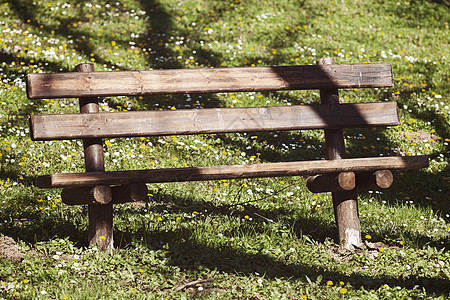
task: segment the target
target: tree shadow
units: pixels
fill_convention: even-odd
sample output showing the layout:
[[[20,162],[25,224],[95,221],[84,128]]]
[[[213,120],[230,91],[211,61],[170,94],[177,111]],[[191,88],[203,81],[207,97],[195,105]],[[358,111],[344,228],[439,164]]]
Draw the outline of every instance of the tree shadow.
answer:
[[[47,36],[52,37],[56,36],[62,39],[70,38],[74,43],[78,53],[91,57],[91,53],[94,54],[96,62],[111,68],[117,68],[121,69],[121,67],[106,60],[98,53],[98,47],[91,42],[92,40],[105,39],[95,35],[86,28],[83,28],[83,26],[73,25],[79,22],[82,24],[90,24],[96,20],[93,17],[85,11],[84,1],[78,0],[73,4],[77,12],[74,16],[66,15],[58,13],[52,15],[52,24],[45,24],[41,22],[38,14],[40,10],[33,9],[33,5],[30,5],[29,1],[23,0],[16,0],[9,4],[17,16],[21,18],[22,22],[33,26],[36,30],[44,32]],[[128,45],[127,40],[121,38],[117,38],[117,43],[123,46]],[[66,66],[61,66],[59,72],[64,71],[69,71]]]
[[[149,66],[154,69],[181,69],[186,67],[179,58],[181,54],[170,49],[166,44],[172,42],[176,39],[185,43],[189,43],[192,54],[199,65],[203,65],[209,67],[218,67],[223,58],[220,53],[200,47],[199,44],[190,41],[190,32],[186,30],[174,29],[173,17],[157,0],[140,0],[141,7],[145,10],[149,18],[147,26],[147,31],[141,36],[137,42],[144,45],[148,48],[152,49],[151,54],[148,59]],[[182,95],[173,94],[169,95],[145,95],[140,101],[150,108],[156,109],[173,108],[179,109],[188,108],[220,107],[225,105],[215,94],[192,95],[188,94]]]
[[[5,235],[11,237],[16,240],[20,240],[31,245],[41,241],[57,238],[63,239],[68,238],[78,247],[87,247],[87,231],[86,224],[84,224],[79,211],[66,209],[62,212],[58,212],[65,217],[47,217],[48,212],[44,208],[40,209],[37,207],[40,205],[35,203],[35,198],[23,196],[15,200],[18,205],[23,205],[24,209],[19,209],[10,206],[2,208],[2,213],[9,218],[8,223],[0,223],[0,232]],[[81,208],[86,212],[82,215],[87,215],[87,208]]]
[[[320,283],[324,284],[326,280],[331,280],[335,282],[343,281],[348,283],[357,288],[361,288],[376,289],[387,283],[404,288],[412,288],[417,285],[421,286],[431,293],[439,294],[450,292],[447,286],[448,280],[443,278],[415,277],[400,278],[384,275],[377,277],[355,273],[349,275],[340,273],[340,272],[313,265],[307,262],[287,263],[276,260],[269,256],[262,253],[250,254],[222,244],[219,248],[209,247],[194,241],[190,240],[186,242],[176,242],[168,244],[170,264],[178,267],[184,270],[196,271],[200,265],[209,269],[234,274],[236,273],[251,276],[255,274],[262,274],[267,278],[275,279],[277,278],[306,280],[306,276],[313,279],[321,276],[325,279]],[[189,233],[178,233],[175,234],[185,235]]]
[[[0,48],[0,60],[7,64],[11,64],[17,62],[17,65],[20,65],[22,63],[26,65],[35,65],[42,66],[52,72],[60,72],[65,69],[62,64],[58,62],[51,62],[44,59],[38,59],[40,58],[35,59],[27,58],[22,56],[19,58],[12,52],[6,52],[4,48]],[[12,69],[4,66],[2,73],[8,75],[8,78],[14,79],[23,77],[27,74],[21,72],[19,73],[17,68]],[[33,62],[30,61],[33,60]]]
[[[309,209],[305,208],[295,210],[283,208],[269,209],[261,209],[254,203],[265,201],[271,201],[269,195],[250,201],[240,201],[238,196],[239,190],[235,196],[235,203],[229,204],[215,204],[211,201],[191,196],[185,194],[181,195],[168,194],[160,190],[149,191],[153,195],[150,201],[135,208],[132,204],[123,204],[123,208],[128,208],[125,210],[118,210],[115,215],[120,219],[126,219],[131,216],[138,217],[142,214],[143,210],[147,211],[151,210],[154,214],[169,215],[173,214],[178,215],[193,215],[199,212],[207,212],[207,216],[214,216],[219,217],[234,216],[242,220],[249,216],[253,219],[251,225],[246,225],[235,232],[229,232],[230,236],[236,234],[243,230],[250,230],[254,233],[263,235],[268,233],[265,224],[269,223],[276,224],[285,224],[293,234],[299,238],[307,236],[313,241],[320,243],[324,243],[327,239],[337,243],[336,226],[332,220],[332,209],[329,210],[330,218],[327,220],[317,214],[314,208]],[[424,234],[420,234],[403,230],[402,234],[405,238],[413,242],[418,247],[432,246],[441,249],[450,249],[450,241],[444,238],[436,240]],[[146,221],[142,221],[136,233],[129,233],[125,244],[130,243],[132,239],[140,239],[148,234]],[[386,235],[391,236],[394,240],[393,234],[390,230]]]
[[[375,289],[386,283],[405,288],[413,288],[416,284],[436,294],[449,292],[445,278],[427,277],[406,277],[402,278],[384,275],[376,277],[362,274],[357,270],[351,274],[342,274],[331,267],[326,269],[309,261],[293,263],[276,259],[266,254],[263,246],[257,245],[241,250],[224,243],[215,247],[193,239],[194,231],[191,229],[181,228],[168,231],[163,229],[149,231],[144,223],[136,232],[116,232],[122,243],[121,247],[125,249],[130,246],[132,240],[143,240],[150,249],[165,249],[171,265],[181,268],[185,271],[196,271],[200,268],[206,268],[223,272],[250,276],[259,273],[270,279],[278,278],[305,279],[305,276],[312,279],[322,276],[324,282],[328,280],[349,282],[353,286],[359,288],[363,287]],[[219,216],[234,213],[242,217],[257,212],[275,220],[277,214],[290,215],[288,211],[280,212],[261,210],[251,205],[246,206],[243,211],[234,211],[227,206],[217,207],[205,201],[197,201],[193,199],[177,198],[166,194],[158,195],[158,201],[169,201],[171,209],[166,205],[152,206],[152,210],[166,213],[189,213],[207,210],[209,214]],[[301,240],[306,236],[312,237],[314,241],[321,243],[330,238],[330,226],[316,219],[312,218],[297,221],[302,223],[299,227],[295,226],[291,229]],[[242,225],[233,232],[223,233],[227,237],[250,230],[252,234],[264,235],[263,220],[254,219],[250,229]],[[330,249],[330,253],[337,261],[364,251],[365,250],[343,254],[335,249]],[[305,233],[304,227],[305,222],[315,229]],[[279,221],[280,222],[289,223],[293,221],[292,216]],[[425,236],[423,236],[424,243],[429,242]]]
[[[418,284],[426,289],[439,293],[449,291],[445,284],[446,280],[442,278],[412,277],[401,278],[388,276],[372,276],[356,273],[344,275],[330,268],[325,269],[311,262],[295,262],[281,261],[264,253],[264,246],[258,244],[242,251],[226,244],[210,246],[191,238],[195,236],[194,229],[167,229],[163,226],[151,230],[147,221],[141,220],[135,231],[125,231],[116,227],[114,240],[122,248],[133,247],[133,241],[141,241],[152,249],[167,249],[171,265],[187,270],[196,271],[200,266],[229,273],[251,275],[258,273],[270,278],[292,278],[296,279],[315,278],[321,275],[326,280],[338,281],[343,280],[356,287],[375,288],[387,283],[407,288],[411,288]],[[191,215],[197,211],[202,212],[206,210],[208,214],[219,218],[233,215],[243,220],[247,214],[254,217],[250,224],[243,223],[222,233],[226,236],[231,237],[248,233],[252,235],[266,235],[268,228],[265,224],[269,220],[282,224],[282,228],[288,227],[290,232],[306,243],[323,243],[333,238],[336,229],[320,218],[316,218],[313,214],[300,218],[291,210],[271,210],[261,209],[251,204],[242,204],[239,209],[231,205],[218,206],[208,201],[184,196],[180,197],[163,193],[154,192],[154,201],[138,206],[122,204],[133,208],[124,213],[123,206],[116,214],[115,218],[127,220],[131,217],[141,215],[144,207],[156,214],[161,213],[167,215]],[[2,233],[31,244],[51,238],[68,238],[78,247],[87,247],[87,229],[81,216],[86,214],[86,206],[81,211],[72,211],[63,218],[47,218],[39,213],[23,212],[20,217],[27,219],[25,226],[17,220],[7,224],[2,223],[0,228]],[[418,247],[430,246],[442,248],[441,241],[432,241],[425,234],[417,239],[416,234],[405,232],[406,237],[410,236],[419,242]],[[341,259],[338,251],[334,259]],[[330,249],[330,254],[337,250]],[[447,241],[446,249],[450,249]]]

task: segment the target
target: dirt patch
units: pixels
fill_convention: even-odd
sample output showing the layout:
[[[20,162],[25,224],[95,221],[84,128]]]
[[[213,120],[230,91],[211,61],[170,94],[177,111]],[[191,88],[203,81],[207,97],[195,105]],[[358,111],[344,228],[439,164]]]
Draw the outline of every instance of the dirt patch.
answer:
[[[393,245],[388,245],[381,242],[373,242],[365,241],[362,246],[354,250],[347,250],[340,248],[340,246],[336,244],[331,246],[329,251],[331,255],[334,259],[338,261],[345,262],[354,260],[354,255],[365,255],[372,259],[378,257],[379,253],[388,250],[400,250],[401,248],[397,246]],[[361,269],[366,269],[366,267],[361,267]]]
[[[401,138],[405,139],[410,140],[413,142],[437,142],[439,139],[439,137],[433,134],[428,133],[424,131],[418,131],[416,132],[404,132],[400,133]]]
[[[138,209],[145,208],[146,204],[146,202],[142,201],[137,201],[135,202],[129,202],[129,205],[134,208]]]
[[[0,237],[0,258],[5,258],[15,262],[21,260],[23,255],[19,252],[18,247],[14,240],[10,237],[4,236],[5,237]]]

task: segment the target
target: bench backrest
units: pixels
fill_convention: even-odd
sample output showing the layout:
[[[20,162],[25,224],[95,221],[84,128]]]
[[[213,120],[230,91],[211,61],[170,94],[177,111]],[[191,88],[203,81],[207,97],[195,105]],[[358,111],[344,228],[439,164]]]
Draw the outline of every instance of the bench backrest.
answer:
[[[382,103],[359,103],[301,106],[199,109],[189,110],[167,111],[118,112],[110,113],[50,115],[32,115],[31,120],[31,135],[34,140],[121,137],[234,132],[340,128],[384,126],[399,124],[396,103],[392,102]],[[392,73],[390,64],[375,64],[298,66],[243,68],[136,71],[39,74],[31,74],[27,76],[27,94],[30,99],[43,98],[110,96],[162,94],[254,91],[305,89],[380,87],[392,86]]]

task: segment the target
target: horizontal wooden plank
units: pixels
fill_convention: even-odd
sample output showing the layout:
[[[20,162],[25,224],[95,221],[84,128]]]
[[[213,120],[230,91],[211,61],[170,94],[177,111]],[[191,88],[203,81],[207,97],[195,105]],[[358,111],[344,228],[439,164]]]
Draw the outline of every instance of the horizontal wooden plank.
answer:
[[[69,114],[35,115],[31,116],[31,135],[34,140],[43,140],[66,139],[118,137],[146,136],[184,134],[215,133],[261,131],[290,130],[328,128],[369,127],[395,125],[399,123],[396,102],[383,102],[381,103],[356,103],[332,105],[287,106],[238,108],[181,110],[171,111],[142,111],[87,114]]]
[[[384,87],[393,85],[391,64],[386,63],[377,63],[373,64],[348,64],[260,67],[221,68],[199,69],[178,69],[156,70],[102,72],[76,72],[45,74],[32,73],[26,77],[27,94],[30,99],[49,98],[64,98],[98,96],[117,96],[159,94],[257,91],[333,88],[347,88]]]
[[[361,158],[334,160],[323,160],[288,162],[242,165],[233,165],[183,168],[124,171],[98,172],[47,175],[38,177],[37,182],[38,187],[45,188],[55,188],[100,185],[105,185],[109,184],[116,185],[134,183],[155,183],[210,180],[267,177],[292,176],[300,176],[344,172],[368,172],[383,169],[387,170],[400,169],[417,169],[427,167],[429,163],[428,157],[424,156],[410,156],[408,157],[389,157]]]

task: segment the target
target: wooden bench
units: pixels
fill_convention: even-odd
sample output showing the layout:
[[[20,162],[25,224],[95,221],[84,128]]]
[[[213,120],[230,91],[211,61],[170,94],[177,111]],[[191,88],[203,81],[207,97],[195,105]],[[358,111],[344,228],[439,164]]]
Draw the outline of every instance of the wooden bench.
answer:
[[[350,249],[361,244],[360,226],[357,205],[357,189],[386,188],[392,184],[392,174],[390,170],[423,168],[428,166],[428,157],[382,157],[346,159],[342,128],[389,126],[399,124],[396,102],[366,103],[339,103],[338,88],[371,88],[388,87],[393,85],[391,65],[387,63],[343,65],[335,64],[333,59],[321,59],[317,65],[270,67],[96,72],[92,64],[77,65],[76,72],[48,74],[29,74],[26,80],[28,97],[32,99],[55,98],[79,98],[80,114],[52,114],[34,115],[30,117],[31,135],[33,140],[83,139],[84,144],[86,173],[45,175],[37,177],[37,186],[43,188],[63,188],[62,201],[68,204],[89,204],[89,241],[98,245],[101,250],[107,251],[113,248],[112,218],[113,214],[112,204],[147,199],[147,183],[153,183],[283,176],[310,176],[307,185],[312,192],[332,192],[339,242],[346,248]],[[300,161],[242,165],[207,166],[167,169],[131,170],[105,172],[102,138],[108,138],[259,131],[304,130],[305,129],[324,129],[327,149],[327,160]],[[302,89],[320,89],[321,105],[313,105],[270,107],[219,108],[160,111],[99,112],[98,97],[161,94],[297,90]]]

